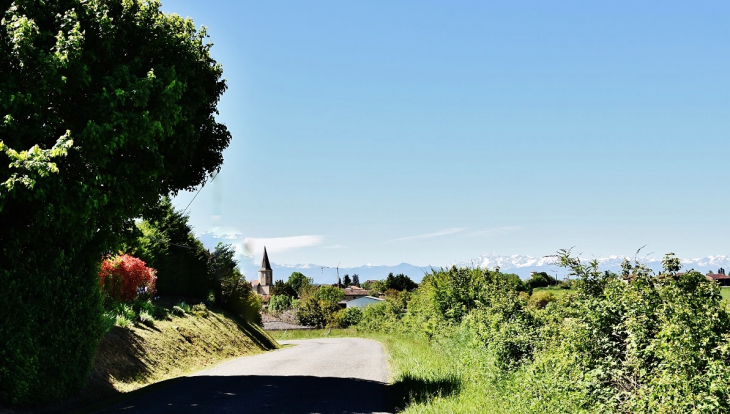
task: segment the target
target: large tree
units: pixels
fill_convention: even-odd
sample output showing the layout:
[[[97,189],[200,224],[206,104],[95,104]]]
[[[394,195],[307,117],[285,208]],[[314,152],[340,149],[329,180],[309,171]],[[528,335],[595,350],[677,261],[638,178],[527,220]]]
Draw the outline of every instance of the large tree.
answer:
[[[133,219],[158,202],[160,196],[194,188],[220,169],[223,150],[229,145],[230,133],[215,118],[217,104],[226,87],[220,65],[212,60],[205,30],[197,31],[191,20],[161,13],[159,2],[131,0],[0,0],[0,160],[0,246],[0,304],[0,402],[19,404],[57,398],[84,386],[101,333],[99,291],[96,274],[101,256],[115,248],[119,237],[132,227]]]

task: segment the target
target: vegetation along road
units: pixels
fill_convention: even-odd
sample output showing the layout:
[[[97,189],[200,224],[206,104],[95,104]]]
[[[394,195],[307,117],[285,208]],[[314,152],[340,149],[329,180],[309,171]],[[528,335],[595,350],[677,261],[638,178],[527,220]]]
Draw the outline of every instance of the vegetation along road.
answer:
[[[358,338],[326,338],[322,339],[281,341],[282,345],[292,345],[266,354],[236,359],[191,376],[169,381],[169,385],[158,388],[153,392],[142,393],[102,412],[212,412],[235,411],[251,413],[338,412],[391,412],[386,394],[388,377],[386,358],[381,344],[375,341]]]

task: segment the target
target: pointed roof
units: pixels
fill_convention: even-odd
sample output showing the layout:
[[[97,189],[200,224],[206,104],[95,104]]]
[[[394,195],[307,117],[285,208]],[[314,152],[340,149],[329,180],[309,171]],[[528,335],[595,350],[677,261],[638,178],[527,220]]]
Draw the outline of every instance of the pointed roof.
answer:
[[[262,263],[260,270],[272,270],[268,257],[266,249],[266,247],[264,247],[264,253]]]

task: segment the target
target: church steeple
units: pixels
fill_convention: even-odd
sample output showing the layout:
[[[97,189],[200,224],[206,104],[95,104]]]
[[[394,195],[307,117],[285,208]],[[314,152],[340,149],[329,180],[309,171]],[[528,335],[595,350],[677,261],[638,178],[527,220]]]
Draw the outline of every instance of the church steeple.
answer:
[[[269,295],[270,286],[273,285],[273,271],[271,267],[266,249],[264,246],[264,252],[261,267],[258,272],[259,274],[259,293]]]
[[[261,270],[267,270],[271,271],[272,270],[268,257],[266,249],[266,247],[264,247],[264,251],[263,258],[260,271]]]

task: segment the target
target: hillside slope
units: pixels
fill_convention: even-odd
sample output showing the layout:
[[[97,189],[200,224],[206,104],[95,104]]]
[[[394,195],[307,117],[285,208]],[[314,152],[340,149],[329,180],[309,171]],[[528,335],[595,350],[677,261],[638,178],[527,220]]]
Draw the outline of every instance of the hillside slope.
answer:
[[[91,378],[85,390],[73,397],[51,407],[45,407],[49,411],[62,411],[83,407],[127,393],[153,383],[185,375],[236,357],[251,355],[278,348],[278,344],[257,325],[239,321],[218,310],[209,310],[202,312],[188,313],[183,316],[170,315],[166,320],[156,320],[152,326],[137,324],[129,328],[114,327],[104,337],[96,354]]]

